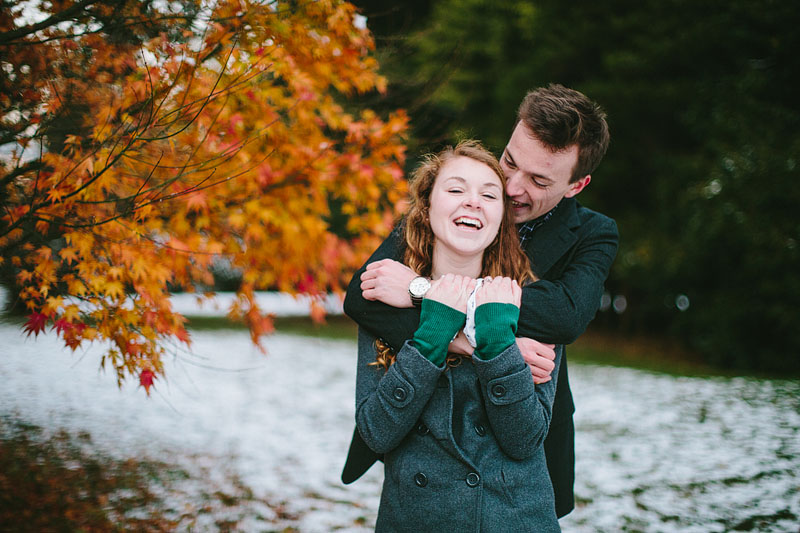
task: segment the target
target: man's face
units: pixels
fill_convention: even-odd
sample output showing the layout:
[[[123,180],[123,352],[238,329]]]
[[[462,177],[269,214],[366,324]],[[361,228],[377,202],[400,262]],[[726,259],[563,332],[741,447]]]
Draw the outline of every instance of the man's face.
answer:
[[[573,145],[563,151],[553,152],[532,136],[529,129],[520,121],[513,132],[500,161],[501,166],[507,178],[506,193],[511,200],[515,224],[532,220],[547,213],[560,202],[562,198],[576,196],[589,182],[592,177],[588,175],[574,183],[568,183],[578,159],[578,145]]]

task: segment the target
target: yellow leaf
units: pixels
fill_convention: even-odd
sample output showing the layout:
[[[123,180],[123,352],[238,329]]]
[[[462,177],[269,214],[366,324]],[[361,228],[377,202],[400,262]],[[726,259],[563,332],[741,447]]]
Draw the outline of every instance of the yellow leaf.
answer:
[[[77,305],[69,305],[65,307],[62,317],[69,322],[72,322],[79,318],[80,314],[80,311]]]
[[[75,279],[68,282],[68,292],[73,295],[80,296],[85,296],[87,289],[85,284],[79,279]]]
[[[17,278],[20,283],[23,284],[30,282],[33,276],[33,272],[26,270],[22,270],[18,273],[17,274]]]
[[[115,267],[111,267],[108,271],[108,277],[115,280],[119,280],[121,279],[124,272],[123,268],[119,266],[113,266]]]
[[[71,264],[77,261],[78,257],[74,248],[69,247],[65,247],[59,251],[59,254],[63,260],[67,262],[67,264]]]
[[[117,280],[106,283],[105,286],[104,293],[108,296],[114,298],[118,300],[122,300],[125,296],[123,284]]]
[[[246,221],[246,217],[244,213],[240,212],[231,213],[228,217],[228,222],[234,230],[241,230],[245,225]]]

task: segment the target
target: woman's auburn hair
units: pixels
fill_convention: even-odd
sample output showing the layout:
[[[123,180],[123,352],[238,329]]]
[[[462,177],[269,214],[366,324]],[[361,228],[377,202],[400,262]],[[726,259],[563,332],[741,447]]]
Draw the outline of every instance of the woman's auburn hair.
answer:
[[[404,221],[405,248],[404,263],[422,276],[431,276],[434,236],[429,219],[430,197],[437,177],[443,167],[450,161],[458,157],[467,157],[489,166],[499,178],[504,193],[507,180],[495,156],[475,140],[463,140],[454,147],[449,146],[437,154],[428,154],[412,175],[410,187],[410,206]],[[521,248],[511,209],[508,200],[504,198],[504,213],[497,235],[492,243],[484,250],[482,265],[481,276],[502,277],[510,277],[523,284],[534,279],[529,260]]]
[[[510,204],[504,193],[507,180],[495,156],[475,140],[463,140],[454,147],[450,145],[438,153],[426,155],[411,177],[410,186],[409,210],[402,224],[405,240],[404,263],[422,276],[431,276],[434,236],[429,219],[430,197],[437,177],[443,167],[450,161],[458,157],[467,157],[484,164],[491,168],[498,177],[503,191],[504,213],[497,235],[491,244],[483,252],[481,276],[508,277],[517,280],[520,285],[536,279],[530,267],[530,261],[521,247]],[[377,353],[376,364],[387,369],[394,362],[395,354],[382,340],[376,341]]]

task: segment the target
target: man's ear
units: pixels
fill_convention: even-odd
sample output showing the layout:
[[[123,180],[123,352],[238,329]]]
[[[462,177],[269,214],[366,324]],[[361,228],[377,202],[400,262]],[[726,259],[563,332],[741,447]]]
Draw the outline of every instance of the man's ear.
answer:
[[[590,183],[591,179],[591,175],[587,175],[576,182],[570,184],[569,188],[565,195],[565,197],[569,198],[573,197],[579,193]]]

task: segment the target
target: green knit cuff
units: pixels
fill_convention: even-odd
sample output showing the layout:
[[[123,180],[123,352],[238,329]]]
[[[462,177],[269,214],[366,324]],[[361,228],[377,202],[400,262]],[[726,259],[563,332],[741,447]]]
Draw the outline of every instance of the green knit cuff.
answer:
[[[448,346],[458,331],[464,326],[466,314],[439,302],[425,298],[422,302],[420,320],[420,324],[414,335],[414,343],[419,352],[430,361],[441,367],[446,358]]]
[[[475,313],[476,335],[476,344],[475,353],[481,360],[490,360],[504,351],[515,342],[515,336],[519,314],[519,308],[512,304],[492,302],[478,306]]]

